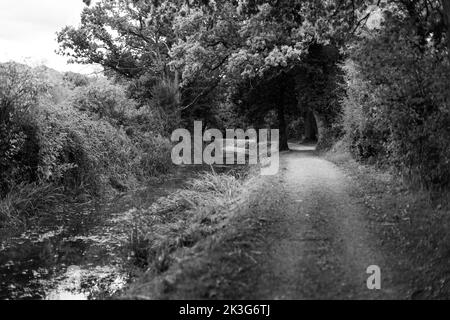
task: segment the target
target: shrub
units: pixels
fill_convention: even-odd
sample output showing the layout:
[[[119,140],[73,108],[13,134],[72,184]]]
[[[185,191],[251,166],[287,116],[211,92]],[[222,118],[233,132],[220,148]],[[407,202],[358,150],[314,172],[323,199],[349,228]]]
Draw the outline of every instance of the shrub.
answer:
[[[100,118],[107,118],[120,124],[124,122],[129,112],[133,113],[136,108],[136,103],[132,100],[128,99],[124,88],[117,84],[113,84],[106,79],[98,79],[86,85],[75,87],[71,100],[71,104],[80,111],[86,111],[98,116]]]
[[[67,105],[49,106],[44,109],[41,116],[45,120],[46,126],[41,129],[40,140],[42,144],[40,151],[40,175],[47,181],[61,182],[69,189],[82,189],[94,194],[100,194],[112,184],[115,188],[124,189],[135,186],[138,181],[150,177],[166,173],[170,170],[172,164],[171,159],[171,143],[157,134],[137,129],[130,135],[122,128],[115,127],[106,119],[94,119],[88,114],[79,111]]]
[[[63,75],[63,80],[68,87],[72,89],[79,87],[83,87],[89,85],[90,81],[90,80],[87,76],[80,74],[72,72],[65,72]]]
[[[304,119],[302,118],[296,118],[291,121],[290,121],[287,129],[288,133],[288,138],[291,139],[300,140],[304,133],[305,124],[304,123]]]
[[[172,166],[171,153],[172,145],[169,140],[158,135],[155,136],[153,133],[145,133],[135,139],[142,153],[140,157],[139,167],[141,168],[144,176],[155,176],[169,172]]]
[[[31,70],[25,66],[13,63],[8,63],[4,64],[0,64],[0,197],[4,196],[8,191],[13,181],[19,177],[30,180],[36,179],[37,156],[36,137],[36,124],[33,120],[31,114],[38,104],[41,96],[46,89]]]
[[[177,82],[170,79],[162,79],[152,87],[151,92],[152,97],[148,104],[155,110],[159,110],[159,114],[163,121],[164,125],[163,131],[161,133],[169,135],[175,129],[179,126],[181,122],[180,103],[181,96]]]
[[[0,203],[0,221],[2,225],[21,225],[36,212],[52,204],[58,194],[64,192],[85,193],[98,196],[102,195],[113,187],[121,191],[136,186],[139,180],[143,181],[147,178],[168,172],[172,166],[170,157],[171,145],[168,140],[150,133],[142,134],[137,138],[130,138],[123,129],[118,129],[104,119],[94,120],[88,115],[67,106],[50,106],[42,107],[34,116],[35,130],[33,134],[35,154],[28,153],[36,163],[30,172],[37,177],[29,178],[20,167],[13,167],[9,174],[8,189],[4,194]]]
[[[175,124],[169,124],[169,119],[168,118],[161,109],[154,108],[150,106],[145,105],[127,114],[127,118],[124,125],[131,136],[140,132],[151,132],[157,135],[166,135],[170,132],[170,128]]]
[[[347,61],[343,68],[346,74],[346,96],[342,99],[343,110],[342,123],[345,133],[345,141],[349,144],[349,149],[355,158],[361,161],[372,159],[381,161],[384,154],[384,145],[387,135],[386,128],[382,126],[377,125],[377,115],[373,112],[378,109],[379,101],[377,101],[373,89],[368,82],[363,79],[361,73],[353,61]]]
[[[40,172],[43,179],[63,183],[68,189],[83,189],[90,193],[99,194],[106,190],[111,179],[122,184],[135,184],[133,159],[139,156],[139,152],[123,130],[116,128],[104,119],[95,120],[87,115],[68,106],[55,106],[46,108],[41,116],[46,119],[45,124],[41,131],[40,139],[43,146],[40,150]]]
[[[374,31],[359,41],[350,51],[351,62],[345,67],[347,78],[347,96],[344,100],[345,113],[344,118],[344,126],[352,152],[360,159],[375,158],[392,166],[407,180],[416,185],[427,188],[446,187],[450,185],[450,156],[449,152],[450,138],[450,67],[446,50],[430,41],[423,44],[409,20],[399,13],[387,15],[382,28]]]
[[[131,102],[125,98],[121,88],[99,80],[91,86],[76,89],[74,97],[81,98],[72,100],[79,109],[81,104],[92,111],[87,113],[73,108],[68,102],[55,104],[52,98],[47,99],[46,80],[38,77],[43,73],[38,73],[27,67],[15,64],[1,65],[0,74],[2,81],[0,88],[1,100],[0,138],[2,143],[0,148],[2,197],[9,191],[10,185],[25,182],[29,183],[40,182],[62,184],[68,189],[83,189],[88,192],[97,194],[108,187],[111,181],[116,185],[132,185],[139,179],[167,172],[170,166],[170,143],[156,134],[151,133],[147,119],[142,120],[141,127],[137,126],[135,134],[130,136],[121,128],[116,127],[110,117],[99,118],[94,110],[114,110],[109,116],[115,115],[119,107],[124,102],[122,113],[131,119],[148,114],[146,109],[138,113]],[[17,94],[17,88],[23,88],[21,95]],[[86,97],[81,96],[82,91],[86,93]],[[110,102],[111,108],[105,109]]]
[[[59,75],[44,68],[38,70],[15,64],[0,64],[0,197],[1,203],[0,220],[2,224],[23,222],[51,201],[59,188],[63,188],[65,193],[85,193],[98,196],[114,188],[123,191],[136,185],[147,178],[168,172],[171,167],[171,143],[151,130],[156,120],[151,118],[151,113],[146,109],[136,110],[133,102],[126,98],[121,87],[98,81],[93,84],[76,88],[72,101],[60,101],[62,91],[49,89],[66,88],[58,83]],[[128,121],[132,133],[117,124],[121,121]],[[85,112],[81,106],[85,106],[89,111]],[[76,108],[72,106],[70,102],[75,102]]]

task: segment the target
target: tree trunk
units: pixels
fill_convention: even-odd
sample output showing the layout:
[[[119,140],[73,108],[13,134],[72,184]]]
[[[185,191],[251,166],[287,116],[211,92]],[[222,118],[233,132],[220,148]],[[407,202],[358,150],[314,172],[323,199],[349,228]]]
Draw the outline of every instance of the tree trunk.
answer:
[[[318,113],[313,111],[312,113],[315,121],[316,127],[316,141],[319,143],[323,135],[325,127],[324,122],[322,118]]]
[[[279,129],[280,143],[279,147],[280,151],[282,151],[289,150],[286,124],[284,106],[283,100],[278,106],[278,110],[277,110]]]
[[[312,111],[308,108],[305,112],[304,115],[304,141],[302,142],[313,142],[317,140],[317,127],[314,115]]]
[[[446,21],[446,35],[447,45],[449,53],[449,58],[450,56],[450,0],[442,0],[443,10],[444,10],[444,14]]]

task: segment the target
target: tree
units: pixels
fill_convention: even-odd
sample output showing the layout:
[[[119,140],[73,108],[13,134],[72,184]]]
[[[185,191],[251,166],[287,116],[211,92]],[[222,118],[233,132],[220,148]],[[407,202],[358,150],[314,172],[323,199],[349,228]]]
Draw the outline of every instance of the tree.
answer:
[[[245,115],[248,123],[258,128],[264,127],[268,126],[278,128],[280,132],[280,150],[288,150],[288,143],[287,129],[288,115],[296,114],[297,104],[297,98],[294,73],[290,72],[284,72],[272,77],[258,81],[253,81],[241,82],[239,87],[233,96],[233,100],[238,107],[239,112]],[[276,118],[267,120],[266,117],[272,110],[275,114]],[[269,120],[275,120],[274,122]]]
[[[146,101],[152,99],[152,91],[148,89],[156,85],[160,80],[169,78],[179,80],[180,94],[180,108],[185,116],[200,116],[207,118],[213,107],[219,97],[227,100],[227,93],[247,82],[258,83],[268,82],[294,70],[309,53],[309,47],[314,44],[331,45],[338,48],[368,19],[367,12],[375,2],[370,0],[294,0],[280,1],[258,0],[212,0],[192,1],[172,0],[158,1],[104,0],[84,10],[82,16],[82,26],[77,29],[68,26],[59,35],[61,51],[79,62],[101,64],[111,71],[133,81],[133,92]],[[282,105],[271,106],[281,116],[286,108]],[[278,98],[279,104],[284,99],[282,94]],[[269,112],[265,107],[260,109]]]
[[[168,52],[174,37],[171,26],[177,10],[176,1],[164,1],[160,4],[156,1],[142,1],[120,0],[114,1],[102,0],[89,7],[85,7],[81,15],[81,26],[77,28],[70,26],[63,28],[58,34],[58,41],[60,45],[60,54],[70,57],[73,62],[85,64],[90,63],[96,63],[101,65],[109,71],[113,71],[126,78],[135,78],[145,73],[151,73],[158,76],[164,75],[169,72],[167,65],[169,59]]]
[[[346,63],[347,93],[344,99],[344,115],[346,135],[353,153],[360,159],[373,159],[390,165],[397,169],[405,178],[426,188],[448,186],[450,174],[450,155],[448,146],[450,139],[450,125],[449,90],[450,68],[446,38],[445,26],[442,19],[440,2],[436,1],[399,1],[384,8],[382,15],[382,22],[379,27],[366,33],[362,33],[350,48],[349,53],[351,60]]]
[[[178,25],[179,33],[183,35],[172,50],[174,60],[170,63],[181,72],[185,84],[199,76],[208,76],[213,84],[230,88],[242,86],[246,87],[247,81],[257,88],[260,83],[271,83],[273,79],[278,79],[283,74],[302,71],[298,66],[307,64],[313,52],[310,48],[317,46],[327,48],[338,48],[369,17],[366,13],[373,1],[292,1],[239,1],[238,3],[221,1],[215,1],[213,6],[207,8],[203,5],[195,9],[188,10]],[[334,118],[336,111],[328,109],[332,102],[319,99],[324,105],[311,105],[307,108],[315,108],[316,114],[332,112],[332,116],[324,115],[324,119]],[[285,106],[272,104],[271,108],[263,107],[253,111],[265,113],[275,109],[280,115],[280,131],[285,132],[283,117]],[[327,84],[335,80],[338,59],[333,58],[333,66],[319,71],[324,72],[334,70]],[[274,99],[279,104],[283,103],[283,94]],[[304,97],[312,92],[299,93]],[[334,92],[334,89],[326,85],[328,89]],[[324,94],[313,97],[322,98]],[[277,90],[272,90],[274,96]]]
[[[175,36],[172,29],[173,21],[178,11],[178,5],[183,1],[143,1],[121,0],[113,1],[101,0],[83,10],[81,17],[81,26],[77,28],[70,26],[63,28],[58,34],[58,41],[60,45],[59,53],[69,57],[72,62],[89,64],[94,63],[99,64],[104,67],[107,75],[128,86],[129,95],[139,102],[139,107],[155,102],[153,86],[166,84],[177,83],[177,75],[169,69],[168,64],[170,60],[169,51],[175,40]],[[178,92],[174,92],[173,100],[177,100]],[[162,112],[169,112],[172,110],[165,110]],[[165,106],[157,106],[158,109]]]
[[[213,90],[203,88],[205,83],[211,84],[210,77],[198,77],[187,85],[179,86],[179,79],[178,72],[168,65],[173,60],[171,56],[171,50],[174,45],[182,36],[183,29],[177,34],[176,24],[182,20],[184,10],[189,10],[190,6],[196,6],[196,1],[171,0],[161,1],[142,1],[122,0],[114,1],[102,0],[83,10],[81,27],[77,28],[66,26],[58,35],[58,40],[60,44],[60,53],[70,57],[72,62],[83,63],[97,63],[103,66],[107,75],[127,84],[130,96],[138,101],[140,106],[149,105],[162,109],[162,113],[172,113],[169,118],[178,119],[181,113],[188,117],[198,114],[207,118],[211,108],[206,107],[208,92]],[[168,100],[177,101],[178,106],[157,103]],[[172,95],[165,98],[161,94],[167,94]],[[203,100],[203,107],[198,106]],[[179,10],[179,6],[183,6],[183,10]]]
[[[314,44],[309,47],[308,53],[296,71],[296,89],[298,93],[298,104],[304,118],[305,128],[304,138],[306,142],[318,140],[319,144],[326,148],[330,141],[325,140],[335,138],[340,132],[331,132],[334,130],[332,126],[338,121],[341,111],[339,100],[342,95],[341,85],[342,81],[342,71],[338,68],[343,56],[339,53],[336,47],[329,45]]]

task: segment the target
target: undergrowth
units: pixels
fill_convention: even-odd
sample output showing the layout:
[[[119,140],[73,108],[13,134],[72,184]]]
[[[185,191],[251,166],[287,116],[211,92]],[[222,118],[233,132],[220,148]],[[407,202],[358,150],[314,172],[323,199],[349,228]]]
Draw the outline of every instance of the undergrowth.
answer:
[[[168,173],[172,166],[170,155],[172,143],[158,132],[157,119],[148,107],[137,109],[135,103],[127,97],[123,87],[108,80],[74,75],[65,75],[44,67],[35,69],[14,63],[0,64],[0,229],[15,229],[25,225],[38,213],[51,210],[52,203],[63,200],[61,196],[99,198],[133,189],[153,178]]]
[[[173,262],[172,252],[184,247],[192,247],[201,240],[215,233],[227,225],[227,222],[233,214],[233,207],[237,206],[252,175],[248,171],[238,170],[225,173],[207,172],[200,174],[197,178],[190,180],[184,188],[167,197],[157,200],[150,208],[139,210],[133,210],[133,223],[130,227],[131,231],[128,245],[133,254],[136,264],[147,269],[156,274],[166,271]]]
[[[40,212],[50,208],[60,201],[63,196],[63,192],[62,188],[49,183],[45,184],[23,184],[14,185],[11,190],[0,202],[0,233],[7,231],[17,230],[26,226],[26,220],[32,217],[38,212]],[[10,230],[2,230],[5,228]]]

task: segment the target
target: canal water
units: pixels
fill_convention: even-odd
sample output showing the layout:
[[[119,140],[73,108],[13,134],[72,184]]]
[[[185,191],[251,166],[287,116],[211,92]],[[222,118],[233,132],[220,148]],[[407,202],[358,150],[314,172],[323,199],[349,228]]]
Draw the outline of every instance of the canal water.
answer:
[[[127,241],[130,234],[130,222],[133,218],[133,212],[138,208],[148,207],[154,201],[181,187],[187,176],[183,174],[174,177],[161,184],[156,184],[134,192],[121,195],[106,202],[90,202],[82,204],[65,204],[48,214],[41,213],[42,218],[26,232],[18,236],[3,241],[0,245],[0,299],[36,299],[67,300],[108,299],[117,296],[132,278],[137,268],[133,265],[132,251],[127,248]]]

